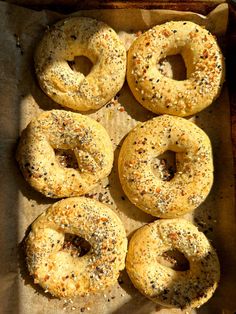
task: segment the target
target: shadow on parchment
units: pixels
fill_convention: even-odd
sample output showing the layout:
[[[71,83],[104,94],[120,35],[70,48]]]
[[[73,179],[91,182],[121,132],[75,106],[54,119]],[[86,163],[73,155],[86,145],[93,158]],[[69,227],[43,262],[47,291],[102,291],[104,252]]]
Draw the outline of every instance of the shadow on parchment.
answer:
[[[131,296],[131,299],[119,308],[112,312],[112,314],[134,313],[139,314],[149,313],[153,311],[153,310],[158,311],[162,308],[158,305],[149,300],[136,289],[134,287],[126,271],[124,269],[121,274],[119,282],[120,282],[120,287],[124,290]]]
[[[0,175],[0,181],[1,187],[0,191],[1,207],[0,214],[1,228],[0,233],[1,253],[1,291],[3,289],[4,293],[1,292],[1,313],[21,313],[20,287],[18,278],[19,262],[19,255],[21,251],[18,246],[22,236],[20,232],[20,224],[24,217],[21,199],[19,195],[21,192],[33,199],[38,199],[35,193],[29,188],[20,173],[15,157],[16,147],[20,133],[22,118],[22,99],[30,93],[30,69],[32,68],[31,59],[35,45],[42,31],[45,27],[46,19],[41,19],[40,14],[18,7],[12,6],[2,3],[1,8],[1,26],[4,30],[5,36],[0,38],[5,40],[1,41],[1,55],[2,61],[0,86],[1,86],[0,100],[1,104],[0,126],[1,130],[0,157],[1,170]],[[19,24],[19,14],[21,22]]]

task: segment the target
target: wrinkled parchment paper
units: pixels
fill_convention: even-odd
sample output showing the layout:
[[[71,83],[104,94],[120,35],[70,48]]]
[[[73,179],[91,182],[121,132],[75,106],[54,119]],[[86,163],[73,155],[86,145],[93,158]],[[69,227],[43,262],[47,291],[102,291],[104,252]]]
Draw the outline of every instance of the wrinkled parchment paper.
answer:
[[[20,173],[14,158],[17,142],[21,132],[34,116],[38,115],[41,111],[58,108],[63,109],[47,97],[38,86],[34,72],[33,61],[33,52],[46,27],[64,17],[56,13],[45,11],[37,12],[0,2],[1,45],[0,54],[0,110],[1,148],[0,152],[1,164],[0,241],[1,255],[0,260],[1,280],[0,288],[1,294],[0,313],[7,313],[91,313],[112,314],[135,313],[139,314],[152,313],[181,313],[180,310],[165,309],[153,303],[140,294],[133,286],[125,272],[122,273],[117,285],[100,294],[69,300],[58,300],[45,293],[39,286],[35,285],[27,272],[21,247],[21,243],[30,224],[46,208],[55,201],[40,195],[27,184]],[[214,153],[215,179],[213,189],[205,202],[191,214],[184,216],[196,224],[210,239],[217,250],[221,264],[221,282],[213,298],[198,310],[189,310],[184,313],[233,313],[236,308],[235,288],[236,280],[236,226],[234,204],[233,167],[231,150],[229,101],[226,86],[224,86],[221,95],[214,104],[199,114],[192,118],[211,138]],[[98,111],[86,113],[104,125],[110,135],[114,146],[115,160],[111,175],[101,183],[97,189],[89,194],[112,208],[121,217],[129,237],[134,230],[147,223],[153,221],[155,218],[142,212],[128,201],[120,186],[117,170],[117,159],[122,140],[138,121],[146,121],[154,116],[135,101],[126,83],[117,97]],[[128,48],[138,31],[143,31],[156,24],[171,20],[190,20],[203,25],[222,39],[226,31],[228,10],[227,4],[219,6],[206,17],[194,13],[170,11],[122,10],[83,11],[75,14],[93,17],[105,21],[117,31]],[[172,73],[170,64],[166,60],[163,65],[167,76]]]

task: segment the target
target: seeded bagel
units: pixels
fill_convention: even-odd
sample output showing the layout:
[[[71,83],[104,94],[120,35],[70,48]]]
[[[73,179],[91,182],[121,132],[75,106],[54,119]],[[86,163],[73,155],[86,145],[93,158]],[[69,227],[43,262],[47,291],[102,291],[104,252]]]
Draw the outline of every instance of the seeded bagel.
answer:
[[[91,118],[83,115],[62,110],[52,110],[41,114],[40,116],[33,119],[22,133],[17,151],[17,159],[23,175],[30,184],[34,188],[48,197],[55,198],[83,195],[95,187],[99,180],[109,175],[112,168],[113,160],[113,153],[112,144],[109,136],[103,126]],[[67,159],[72,159],[73,163],[67,164]]]
[[[136,39],[130,48],[128,53],[127,76],[128,83],[131,90],[138,102],[146,108],[155,113],[176,115],[177,116],[187,116],[192,115],[202,110],[208,106],[218,97],[225,77],[224,70],[224,61],[223,56],[215,38],[209,31],[192,22],[186,21],[172,21],[161,25],[157,25],[140,36]],[[181,54],[185,62],[187,73],[187,79],[180,81],[166,77],[158,70],[157,64],[167,56]]]
[[[110,208],[99,202],[91,199],[75,197],[62,200],[54,204],[50,207],[37,218],[31,226],[31,230],[26,240],[26,247],[27,263],[30,274],[34,277],[34,282],[41,285],[46,291],[59,298],[69,298],[77,295],[82,296],[91,292],[99,292],[116,283],[120,271],[124,269],[125,265],[125,258],[127,250],[127,240],[124,228],[119,218]],[[81,256],[79,251],[71,248],[71,244],[65,241],[66,235],[82,237],[92,246],[85,255]]]
[[[126,50],[115,31],[103,22],[93,19],[85,17],[70,17],[55,24],[47,31],[37,47],[35,55],[35,68],[39,83],[43,91],[56,102],[65,107],[80,111],[86,111],[92,109],[98,109],[108,102],[121,88],[125,80],[126,64]],[[92,62],[93,66],[90,72],[87,76],[80,72],[73,71],[67,62],[73,62],[74,58],[79,56],[85,56]]]
[[[138,124],[127,136],[121,148],[118,163],[120,182],[125,193],[131,202],[144,211],[154,216],[162,218],[174,218],[182,215],[198,207],[205,199],[211,189],[213,181],[213,167],[211,143],[206,133],[193,123],[183,118],[167,115],[163,115],[142,123]],[[167,151],[171,151],[175,153],[175,158],[176,170],[173,177],[169,180],[162,175],[162,172],[156,171],[156,167],[160,161],[161,155]]]
[[[169,219],[165,220],[158,220],[153,223],[146,225],[135,232],[130,241],[126,261],[126,269],[130,278],[135,286],[140,292],[153,301],[166,307],[183,308],[195,308],[200,306],[209,300],[212,296],[218,284],[220,276],[220,267],[217,255],[213,248],[204,234],[188,221],[181,219]],[[157,261],[158,257],[171,250],[177,250],[183,254],[189,263],[189,269],[184,271],[177,271],[169,267],[163,265]]]

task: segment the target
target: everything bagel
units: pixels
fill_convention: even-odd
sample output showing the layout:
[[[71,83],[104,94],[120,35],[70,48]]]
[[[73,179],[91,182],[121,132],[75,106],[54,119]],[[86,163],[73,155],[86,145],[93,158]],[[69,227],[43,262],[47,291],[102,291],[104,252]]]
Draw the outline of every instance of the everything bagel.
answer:
[[[183,118],[167,115],[163,115],[142,123],[138,124],[127,136],[121,148],[118,163],[120,182],[125,193],[131,202],[144,211],[154,216],[162,218],[173,218],[184,214],[196,208],[204,201],[210,190],[213,182],[213,167],[211,143],[207,135],[197,126],[193,123]],[[168,180],[159,173],[155,173],[160,161],[158,157],[167,151],[175,152],[176,166],[176,171],[172,179]]]
[[[140,104],[154,113],[177,115],[178,116],[187,116],[192,115],[202,110],[211,104],[218,97],[225,77],[224,70],[224,60],[222,54],[215,38],[209,31],[192,22],[184,21],[173,21],[161,25],[157,25],[140,36],[134,41],[128,52],[127,77],[129,86],[133,94]],[[166,77],[158,70],[157,65],[165,56],[181,54],[185,62],[187,73],[187,79],[180,81]]]
[[[133,235],[129,244],[128,252],[126,260],[126,270],[133,283],[138,290],[153,301],[158,303],[166,307],[185,308],[193,308],[201,306],[204,303],[212,296],[218,284],[220,276],[220,267],[217,255],[204,234],[188,221],[181,219],[168,219],[166,220],[158,220],[141,228]],[[170,250],[177,250],[183,254],[189,263],[189,269],[185,271],[177,271],[158,262],[157,257]]]
[[[112,144],[109,136],[103,126],[91,118],[77,113],[68,112],[63,110],[54,110],[42,113],[39,117],[33,119],[23,132],[17,150],[17,160],[21,170],[26,180],[38,191],[49,197],[55,198],[77,196],[86,193],[97,185],[96,184],[110,173],[113,162],[113,153]],[[59,161],[63,158],[72,158],[71,155],[74,156],[74,167]],[[62,156],[56,154],[62,151]]]
[[[35,58],[35,67],[39,83],[44,92],[56,102],[64,106],[75,110],[84,111],[92,109],[98,109],[108,102],[121,88],[125,80],[126,64],[126,50],[115,31],[104,23],[91,18],[81,17],[71,17],[57,23],[47,31],[36,49]],[[87,76],[80,72],[73,71],[70,67],[68,63],[78,56],[86,56],[93,64],[91,71]]]
[[[34,282],[39,284],[47,291],[53,295],[60,298],[69,298],[77,295],[82,296],[91,292],[98,292],[116,283],[120,271],[124,269],[125,265],[125,259],[127,248],[127,240],[125,230],[118,216],[108,207],[103,204],[91,199],[75,197],[59,201],[50,207],[38,217],[31,226],[31,230],[26,240],[26,247],[27,263],[30,274],[34,277]],[[66,245],[65,240],[66,234],[78,236],[86,240],[91,246],[90,250],[84,256],[79,256],[69,249],[66,249]]]

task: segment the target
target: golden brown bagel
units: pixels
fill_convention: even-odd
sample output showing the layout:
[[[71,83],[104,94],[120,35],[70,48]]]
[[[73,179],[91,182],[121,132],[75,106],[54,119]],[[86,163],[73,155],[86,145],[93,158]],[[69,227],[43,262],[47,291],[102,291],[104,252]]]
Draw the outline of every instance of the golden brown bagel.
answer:
[[[91,118],[77,113],[68,112],[63,110],[54,110],[42,113],[39,117],[33,119],[23,132],[17,150],[17,159],[21,170],[26,180],[37,190],[47,196],[54,198],[76,196],[83,194],[94,188],[99,181],[110,173],[113,162],[113,153],[112,144],[109,136],[103,126]],[[71,151],[75,158],[75,168],[71,167],[67,168],[57,157],[55,152],[61,151],[66,154]]]
[[[121,148],[118,162],[119,170],[119,175],[122,187],[129,200],[142,210],[154,216],[162,218],[173,218],[184,214],[194,209],[204,201],[210,190],[213,182],[213,168],[211,144],[207,135],[197,126],[193,123],[183,118],[168,115],[164,115],[152,119],[146,122],[138,124],[127,136]],[[176,171],[173,178],[169,181],[162,177],[155,169],[159,156],[168,151],[172,151],[176,153]]]
[[[130,241],[126,261],[126,269],[130,278],[137,289],[148,298],[166,307],[185,308],[189,307],[194,308],[200,306],[211,298],[217,286],[220,276],[220,267],[217,255],[204,234],[188,221],[181,219],[169,219],[165,220],[158,220],[153,223],[146,225],[135,232]],[[177,271],[158,262],[157,257],[170,250],[177,250],[184,254],[189,263],[189,270],[181,271]]]
[[[124,269],[125,265],[125,259],[127,248],[127,240],[125,230],[119,218],[110,208],[99,202],[91,199],[75,197],[62,200],[56,203],[50,207],[37,218],[32,225],[31,230],[26,240],[26,245],[27,263],[30,274],[34,277],[34,282],[39,284],[53,295],[60,298],[69,298],[77,295],[81,296],[91,292],[98,292],[116,283],[120,271]],[[90,250],[84,255],[80,257],[71,250],[66,249],[65,236],[67,234],[76,235],[86,240],[91,246]]]
[[[224,60],[222,54],[215,38],[209,31],[192,22],[186,21],[172,21],[161,25],[157,25],[140,36],[134,41],[128,52],[127,77],[128,83],[133,94],[139,103],[154,113],[168,114],[180,116],[187,116],[192,115],[202,110],[211,104],[219,95],[224,79]],[[158,70],[157,65],[165,56],[181,54],[185,62],[187,73],[187,79],[180,81],[166,77]]]
[[[121,88],[125,80],[126,64],[126,49],[113,29],[104,23],[91,18],[81,17],[70,17],[57,23],[48,30],[37,47],[35,55],[35,67],[39,83],[44,92],[56,102],[66,107],[81,111],[86,111],[92,109],[98,109],[108,102]],[[79,56],[86,56],[93,64],[92,70],[86,77],[80,72],[73,71],[69,66],[68,61],[72,61]]]

